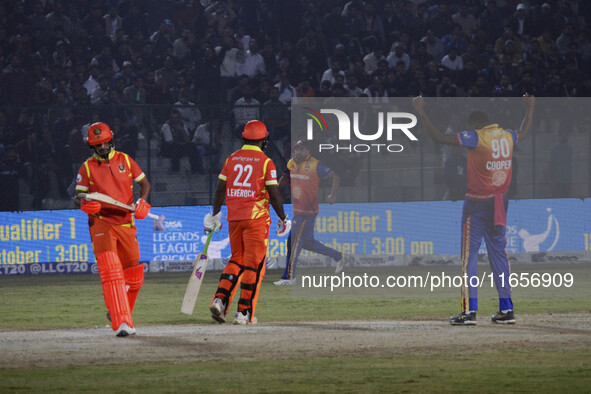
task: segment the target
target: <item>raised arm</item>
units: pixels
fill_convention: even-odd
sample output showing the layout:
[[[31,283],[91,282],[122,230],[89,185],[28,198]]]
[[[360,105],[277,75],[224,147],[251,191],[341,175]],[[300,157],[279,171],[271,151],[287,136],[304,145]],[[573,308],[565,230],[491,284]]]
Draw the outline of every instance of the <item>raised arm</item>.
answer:
[[[455,134],[443,134],[432,122],[425,112],[424,108],[425,104],[424,100],[422,96],[418,96],[413,99],[413,106],[419,118],[427,130],[430,136],[435,143],[442,144],[457,146],[461,146],[461,145]]]
[[[531,95],[526,94],[523,96],[523,100],[526,106],[526,113],[522,122],[520,129],[515,132],[518,134],[519,142],[526,138],[529,133],[532,121],[535,103],[535,97]]]

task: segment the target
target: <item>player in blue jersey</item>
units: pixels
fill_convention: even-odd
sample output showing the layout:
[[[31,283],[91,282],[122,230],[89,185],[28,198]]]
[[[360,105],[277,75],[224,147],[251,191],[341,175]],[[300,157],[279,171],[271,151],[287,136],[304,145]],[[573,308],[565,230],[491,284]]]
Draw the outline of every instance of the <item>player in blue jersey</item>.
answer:
[[[515,131],[503,128],[490,122],[487,115],[480,111],[473,111],[468,119],[470,130],[454,134],[443,134],[432,122],[425,112],[425,103],[422,97],[416,97],[413,101],[413,106],[431,138],[437,143],[468,148],[467,165],[467,174],[468,190],[465,196],[462,218],[462,244],[461,256],[463,277],[467,279],[462,287],[462,297],[461,314],[449,318],[452,325],[476,325],[477,297],[477,265],[478,251],[484,237],[499,299],[499,311],[491,317],[494,323],[514,324],[515,321],[511,291],[508,281],[510,270],[506,247],[506,213],[508,206],[507,192],[511,181],[513,148],[528,135],[532,120],[535,98],[527,94],[523,97],[527,110],[519,130]]]
[[[273,284],[278,285],[293,285],[295,278],[295,265],[302,248],[321,254],[329,256],[337,262],[337,273],[341,271],[348,261],[350,256],[328,247],[314,239],[314,230],[315,220],[319,210],[318,189],[320,181],[324,179],[332,179],[332,186],[331,193],[327,198],[328,204],[333,204],[336,200],[336,195],[340,182],[340,177],[322,162],[310,155],[310,151],[304,142],[300,140],[294,146],[294,156],[288,163],[286,173],[280,178],[279,185],[280,189],[291,182],[291,196],[294,213],[291,231],[288,241],[286,261],[286,268],[280,280]]]

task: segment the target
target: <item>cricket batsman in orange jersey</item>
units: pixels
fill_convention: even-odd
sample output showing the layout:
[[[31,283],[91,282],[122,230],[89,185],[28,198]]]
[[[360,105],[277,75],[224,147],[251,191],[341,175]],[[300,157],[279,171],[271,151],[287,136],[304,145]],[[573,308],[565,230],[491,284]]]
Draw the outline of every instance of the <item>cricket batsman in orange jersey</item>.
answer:
[[[261,283],[264,277],[270,222],[270,203],[280,219],[278,223],[278,235],[285,235],[289,230],[289,222],[283,208],[283,204],[278,189],[275,163],[262,152],[268,141],[268,133],[264,123],[255,120],[247,123],[242,134],[244,146],[228,157],[220,174],[213,204],[213,214],[207,214],[204,220],[205,230],[212,231],[219,229],[221,225],[221,206],[225,198],[227,204],[231,252],[231,257],[221,276],[218,287],[210,307],[212,318],[220,323],[225,323],[225,317],[237,287],[240,282],[240,295],[234,324],[256,324],[255,312]]]
[[[151,207],[146,200],[150,190],[150,183],[136,162],[125,153],[113,149],[113,133],[107,124],[98,122],[91,125],[88,130],[88,144],[94,151],[94,155],[85,161],[78,172],[76,182],[76,190],[80,193],[100,192],[128,205],[133,204],[133,182],[140,184],[140,197],[135,204],[135,211],[133,215],[130,211],[104,203],[77,198],[81,210],[88,214],[90,234],[101,280],[104,298],[116,336],[121,337],[136,334],[132,318],[132,313],[136,298],[144,280],[143,265],[139,265],[139,246],[136,236],[137,230],[134,224],[134,218],[143,219],[147,216]]]

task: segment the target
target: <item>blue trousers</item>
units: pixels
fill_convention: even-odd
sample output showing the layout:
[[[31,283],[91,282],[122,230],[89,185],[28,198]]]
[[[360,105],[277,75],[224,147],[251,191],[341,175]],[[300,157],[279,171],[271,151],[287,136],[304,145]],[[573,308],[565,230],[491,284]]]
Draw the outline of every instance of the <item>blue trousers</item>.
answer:
[[[296,262],[302,248],[319,254],[326,255],[337,261],[342,258],[342,253],[326,246],[314,239],[314,228],[315,220],[317,215],[307,216],[295,215],[292,221],[292,226],[288,241],[286,261],[286,267],[281,279],[295,279],[295,272]]]
[[[510,266],[506,250],[506,227],[494,224],[494,198],[482,201],[475,201],[466,199],[463,206],[462,223],[462,246],[461,255],[463,276],[467,279],[467,283],[462,283],[462,312],[478,310],[476,278],[470,281],[472,277],[477,276],[477,267],[478,253],[483,237],[485,242],[492,272],[494,276],[494,281],[499,297],[500,310],[514,309],[511,297],[511,290],[509,283]],[[506,196],[503,201],[506,213],[508,208],[508,201]],[[483,285],[490,285],[489,275]]]

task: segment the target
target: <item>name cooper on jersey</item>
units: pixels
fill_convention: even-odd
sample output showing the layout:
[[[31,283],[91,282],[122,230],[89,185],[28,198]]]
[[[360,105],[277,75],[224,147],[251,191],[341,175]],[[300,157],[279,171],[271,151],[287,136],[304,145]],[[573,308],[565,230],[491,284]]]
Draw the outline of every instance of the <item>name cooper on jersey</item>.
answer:
[[[511,169],[512,161],[510,160],[504,160],[502,161],[487,161],[486,165],[486,169],[489,170],[507,170]]]

